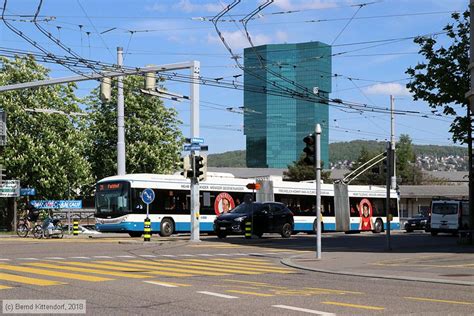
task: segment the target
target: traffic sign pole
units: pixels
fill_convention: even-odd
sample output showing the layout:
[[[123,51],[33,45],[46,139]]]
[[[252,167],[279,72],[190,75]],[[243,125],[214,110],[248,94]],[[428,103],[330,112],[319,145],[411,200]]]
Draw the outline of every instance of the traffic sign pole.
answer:
[[[141,197],[143,202],[147,205],[146,217],[144,221],[144,232],[143,230],[144,236],[144,240],[145,242],[149,242],[151,238],[151,221],[149,217],[149,205],[153,202],[155,198],[155,194],[153,190],[149,188],[143,190]]]

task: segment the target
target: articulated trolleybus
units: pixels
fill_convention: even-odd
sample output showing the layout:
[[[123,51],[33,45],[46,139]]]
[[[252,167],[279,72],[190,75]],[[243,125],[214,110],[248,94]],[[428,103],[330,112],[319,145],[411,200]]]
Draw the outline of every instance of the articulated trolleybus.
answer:
[[[166,237],[174,233],[190,233],[190,181],[181,175],[129,174],[109,177],[97,182],[95,198],[96,214],[96,228],[102,232],[120,232],[127,233],[134,237],[140,236],[143,232],[146,207],[141,198],[142,191],[147,187],[155,191],[155,199],[149,206],[152,232]],[[268,177],[256,179],[237,178],[228,173],[208,173],[206,181],[200,182],[200,232],[214,232],[213,222],[218,215],[231,211],[235,206],[248,200],[265,201],[275,201],[285,203],[294,213],[294,232],[314,233],[316,225],[315,200],[316,189],[315,182],[296,182],[282,181],[281,177]],[[342,189],[332,184],[322,184],[321,193],[322,226],[324,231],[365,231],[382,232],[386,227],[385,199],[386,193],[385,187],[373,186],[347,186]],[[397,193],[391,191],[390,213],[393,217],[391,224],[391,229],[399,229],[398,204]],[[261,189],[256,192],[247,188],[247,184],[256,182],[261,183]]]

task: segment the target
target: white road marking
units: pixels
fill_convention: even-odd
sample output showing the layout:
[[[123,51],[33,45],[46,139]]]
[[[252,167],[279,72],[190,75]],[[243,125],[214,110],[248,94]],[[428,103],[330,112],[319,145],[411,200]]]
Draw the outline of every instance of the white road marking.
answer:
[[[336,314],[320,311],[303,308],[296,307],[284,305],[272,305],[273,307],[285,309],[302,312],[319,315],[326,316],[335,316]]]
[[[92,259],[90,257],[78,256],[74,257],[68,257],[71,259]]]
[[[110,256],[93,256],[93,258],[113,258]]]
[[[162,255],[160,256],[167,257],[176,257],[176,255]]]
[[[10,261],[12,259],[0,259],[0,261]]]
[[[146,283],[157,285],[165,287],[175,288],[178,287],[178,286],[170,284],[157,282],[153,281],[143,281]]]
[[[138,255],[141,257],[147,257],[151,258],[155,258],[158,256],[152,255]]]
[[[229,254],[228,254],[222,253],[224,254],[216,254],[216,256],[229,256]]]
[[[179,256],[189,257],[193,257],[196,255],[187,254],[183,254]]]
[[[19,260],[38,260],[40,259],[34,258],[16,258]]]
[[[198,291],[197,293],[208,295],[224,298],[231,299],[235,299],[239,297],[217,293],[205,291]]]
[[[122,258],[136,258],[136,256],[128,255],[120,255],[115,257]]]
[[[215,256],[211,254],[198,254],[199,256],[203,256],[210,257]]]
[[[58,257],[46,257],[43,259],[54,260],[63,260],[66,258]]]

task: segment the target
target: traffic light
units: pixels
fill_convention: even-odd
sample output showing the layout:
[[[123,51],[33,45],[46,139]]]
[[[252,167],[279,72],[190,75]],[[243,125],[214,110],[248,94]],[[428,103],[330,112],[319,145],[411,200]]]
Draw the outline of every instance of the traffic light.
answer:
[[[103,77],[102,79],[101,77],[100,92],[100,97],[102,102],[104,103],[110,101],[111,97],[111,91],[112,79],[108,77]]]
[[[203,156],[194,156],[194,176],[200,180],[198,181],[205,181],[207,176],[207,157]]]
[[[187,156],[180,158],[180,169],[182,169],[181,175],[182,175],[186,178],[192,178],[194,175],[193,170],[191,164],[190,156]]]
[[[308,165],[314,165],[315,163],[315,142],[316,144],[315,135],[313,134],[308,134],[303,140],[306,144],[306,146],[303,151],[306,155],[305,159],[304,157],[304,162]]]

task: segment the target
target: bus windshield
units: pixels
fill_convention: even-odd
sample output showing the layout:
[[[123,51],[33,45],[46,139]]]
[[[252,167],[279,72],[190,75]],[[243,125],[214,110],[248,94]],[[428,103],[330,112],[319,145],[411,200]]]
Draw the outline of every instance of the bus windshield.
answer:
[[[432,212],[433,214],[448,215],[457,214],[458,212],[458,204],[456,203],[434,203],[433,205]]]
[[[96,192],[95,201],[97,214],[108,215],[115,213],[122,213],[129,212],[130,208],[129,189],[130,185],[126,182],[112,182],[108,183],[101,183],[97,185]]]

